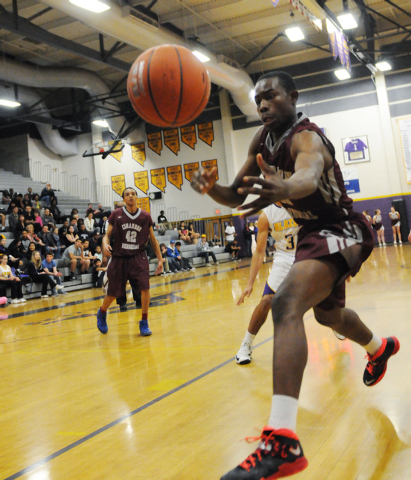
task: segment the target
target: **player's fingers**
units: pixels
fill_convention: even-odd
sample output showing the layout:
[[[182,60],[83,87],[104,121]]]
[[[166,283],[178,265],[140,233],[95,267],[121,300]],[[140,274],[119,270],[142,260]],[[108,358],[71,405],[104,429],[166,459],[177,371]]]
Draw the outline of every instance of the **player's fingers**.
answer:
[[[250,203],[241,205],[242,206],[237,207],[237,210],[242,211],[252,208],[252,209],[257,208],[257,210],[265,207],[271,204],[272,202],[268,199],[264,199],[260,197],[251,202]]]

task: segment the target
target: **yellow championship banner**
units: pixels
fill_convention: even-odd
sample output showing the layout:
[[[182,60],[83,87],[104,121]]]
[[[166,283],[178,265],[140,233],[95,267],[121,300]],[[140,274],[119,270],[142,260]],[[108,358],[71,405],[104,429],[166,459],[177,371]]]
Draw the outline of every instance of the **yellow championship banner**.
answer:
[[[178,128],[174,128],[176,129],[165,130],[163,131],[164,137],[164,142],[167,147],[176,155],[178,155],[178,151],[180,150],[180,144],[179,137]]]
[[[181,165],[175,165],[177,166],[173,166],[167,167],[167,174],[168,182],[170,183],[180,190],[181,190],[181,186],[183,182],[182,172],[182,168]]]
[[[111,178],[112,188],[117,194],[121,196],[126,187],[125,182],[125,176],[124,174],[122,175],[112,176]]]
[[[209,123],[199,124],[197,125],[199,138],[211,147],[214,139],[213,123],[211,122],[207,122]]]
[[[184,175],[186,179],[187,179],[190,183],[194,174],[199,168],[199,162],[196,162],[192,163],[184,164]]]
[[[121,151],[114,153],[110,153],[111,156],[115,158],[118,162],[121,162],[121,159],[123,155],[123,151]],[[114,141],[109,141],[108,143],[110,146],[113,145]],[[118,147],[119,146],[115,147],[118,148]]]
[[[137,207],[146,212],[150,214],[151,214],[150,209],[150,202],[148,197],[140,197],[138,198],[137,199]]]
[[[197,139],[196,134],[195,125],[191,125],[193,126],[181,127],[180,132],[181,130],[181,139],[183,143],[187,145],[194,150],[195,148],[195,144],[197,143]]]
[[[149,148],[159,155],[161,155],[161,152],[163,148],[161,132],[154,132],[156,133],[151,133],[147,135],[148,139],[148,144]]]
[[[216,180],[220,179],[219,178],[218,173],[218,169],[217,160],[215,159],[213,160],[202,161],[201,164],[204,169],[209,171],[213,169],[211,168],[217,167],[217,173]]]
[[[151,174],[151,183],[160,190],[164,193],[166,193],[164,191],[166,184],[165,172],[165,168],[160,168],[156,169],[150,170]]]
[[[132,145],[131,146],[132,154],[132,158],[136,161],[142,166],[144,167],[144,163],[146,160],[145,148],[145,144],[144,142]]]
[[[143,171],[139,172],[134,172],[134,182],[136,187],[140,190],[147,195],[148,187],[149,189],[148,172],[146,171]]]

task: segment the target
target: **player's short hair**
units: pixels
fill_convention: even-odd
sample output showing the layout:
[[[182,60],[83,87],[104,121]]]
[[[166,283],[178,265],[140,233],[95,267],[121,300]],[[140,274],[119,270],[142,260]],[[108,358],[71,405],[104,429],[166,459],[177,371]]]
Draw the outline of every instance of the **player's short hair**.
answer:
[[[136,194],[137,197],[138,195],[138,194],[136,190],[132,187],[127,187],[127,189],[126,187],[122,193],[122,197],[124,200],[124,195],[127,190],[133,190]]]
[[[261,81],[262,80],[270,78],[278,78],[280,84],[285,90],[288,93],[292,91],[297,89],[295,82],[291,75],[283,71],[272,71],[265,74],[264,74],[258,78],[257,83]]]

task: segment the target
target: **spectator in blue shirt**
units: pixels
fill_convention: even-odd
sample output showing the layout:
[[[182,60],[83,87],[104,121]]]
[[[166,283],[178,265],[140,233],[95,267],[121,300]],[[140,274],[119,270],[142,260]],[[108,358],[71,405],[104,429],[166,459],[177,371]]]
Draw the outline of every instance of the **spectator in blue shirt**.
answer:
[[[56,283],[58,285],[62,286],[61,278],[63,273],[57,271],[57,267],[56,263],[53,258],[54,257],[53,253],[49,251],[46,255],[46,258],[42,261],[42,265],[44,272],[52,278]],[[57,295],[57,289],[53,287],[52,291],[52,295],[55,296]],[[61,287],[59,291],[60,294],[66,294]]]
[[[170,270],[173,272],[178,271],[182,271],[182,267],[179,261],[178,261],[181,257],[178,252],[175,246],[175,240],[171,239],[170,244],[167,249],[166,255],[168,259]]]

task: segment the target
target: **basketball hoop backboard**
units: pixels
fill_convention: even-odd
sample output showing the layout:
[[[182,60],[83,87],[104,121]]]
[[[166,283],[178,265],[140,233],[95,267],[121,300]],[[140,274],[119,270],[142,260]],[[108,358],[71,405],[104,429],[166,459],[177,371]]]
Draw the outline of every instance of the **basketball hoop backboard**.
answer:
[[[104,160],[108,155],[115,153],[121,152],[124,148],[127,143],[126,139],[116,139],[111,141],[99,141],[95,143],[84,152],[82,156],[87,157],[101,155]]]

